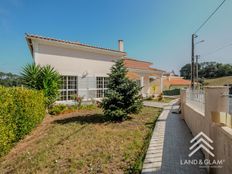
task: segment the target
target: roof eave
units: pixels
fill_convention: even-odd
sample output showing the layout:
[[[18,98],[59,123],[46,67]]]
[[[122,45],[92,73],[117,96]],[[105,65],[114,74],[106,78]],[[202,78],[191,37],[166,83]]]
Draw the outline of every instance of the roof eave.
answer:
[[[25,38],[26,39],[28,47],[29,47],[30,52],[32,56],[33,57],[34,57],[33,52],[33,47],[31,39],[27,37],[27,34]]]
[[[26,37],[25,37],[28,43],[29,43],[29,47],[32,53],[32,57],[33,55],[33,49],[32,40],[36,40],[44,42],[60,44],[74,46],[72,47],[80,48],[88,50],[96,51],[100,53],[106,54],[115,55],[123,57],[127,55],[126,52],[122,52],[117,50],[107,49],[99,47],[92,46],[83,44],[79,44],[72,42],[68,42],[61,40],[49,38],[44,38],[40,36],[36,36],[32,35],[26,33]]]

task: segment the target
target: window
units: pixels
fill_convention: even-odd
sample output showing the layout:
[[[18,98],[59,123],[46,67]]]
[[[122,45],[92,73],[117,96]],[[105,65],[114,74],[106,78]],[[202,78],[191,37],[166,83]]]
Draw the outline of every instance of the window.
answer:
[[[72,100],[73,95],[77,94],[77,77],[75,76],[62,76],[61,80],[60,99],[61,101],[68,100]]]
[[[96,88],[97,86],[96,96],[97,98],[101,98],[105,96],[104,95],[108,88],[109,78],[107,77],[97,77],[96,80]]]

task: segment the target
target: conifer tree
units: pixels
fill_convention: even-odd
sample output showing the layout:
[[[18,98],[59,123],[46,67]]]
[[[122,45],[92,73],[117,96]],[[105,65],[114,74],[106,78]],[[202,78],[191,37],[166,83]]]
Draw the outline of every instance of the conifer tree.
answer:
[[[137,113],[141,110],[142,106],[142,98],[140,94],[140,92],[141,88],[138,86],[136,82],[131,80],[126,77],[126,75],[128,71],[124,65],[124,64],[123,60],[119,60],[113,65],[111,69],[111,73],[109,75],[109,79],[108,90],[105,95],[105,97],[102,102],[101,106],[103,109],[105,115],[111,118],[111,120],[118,120],[116,121],[124,120],[128,118],[128,114]]]

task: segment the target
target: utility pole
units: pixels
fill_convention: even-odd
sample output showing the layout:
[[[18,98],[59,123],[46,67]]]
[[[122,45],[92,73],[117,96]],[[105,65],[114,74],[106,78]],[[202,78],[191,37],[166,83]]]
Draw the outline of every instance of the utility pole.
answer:
[[[196,78],[197,86],[199,81],[198,78],[198,61],[200,57],[199,55],[196,55]]]
[[[195,34],[192,34],[192,48],[191,63],[191,88],[193,91],[194,87],[194,80],[195,82],[194,78],[195,74],[194,76],[195,72],[194,74],[195,71],[194,68],[195,70],[194,65],[194,44]]]

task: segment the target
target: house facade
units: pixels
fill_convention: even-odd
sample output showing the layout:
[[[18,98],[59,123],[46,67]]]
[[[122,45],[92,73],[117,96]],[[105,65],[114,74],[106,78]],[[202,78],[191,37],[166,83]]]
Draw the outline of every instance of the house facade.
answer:
[[[141,94],[144,96],[150,95],[153,93],[150,88],[151,85],[155,80],[157,84],[161,78],[162,71],[150,67],[153,63],[128,58],[126,53],[123,48],[123,40],[118,41],[119,49],[117,50],[109,49],[80,43],[78,42],[73,42],[51,38],[34,35],[26,34],[26,39],[35,64],[42,65],[40,66],[50,65],[62,75],[62,82],[60,92],[60,98],[58,102],[72,102],[73,95],[77,94],[87,100],[104,97],[104,94],[107,89],[108,81],[108,74],[111,68],[118,59],[123,59],[125,66],[129,69],[128,76],[129,78],[138,82],[142,88]]]

